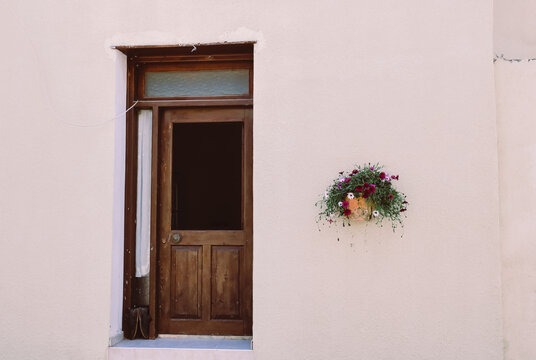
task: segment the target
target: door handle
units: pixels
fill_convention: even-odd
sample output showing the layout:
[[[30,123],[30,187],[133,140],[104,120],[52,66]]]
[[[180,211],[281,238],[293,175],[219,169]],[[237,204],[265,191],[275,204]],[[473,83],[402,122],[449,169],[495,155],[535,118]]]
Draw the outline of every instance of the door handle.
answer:
[[[181,241],[181,237],[179,233],[176,233],[171,236],[171,238],[173,243],[177,244]]]

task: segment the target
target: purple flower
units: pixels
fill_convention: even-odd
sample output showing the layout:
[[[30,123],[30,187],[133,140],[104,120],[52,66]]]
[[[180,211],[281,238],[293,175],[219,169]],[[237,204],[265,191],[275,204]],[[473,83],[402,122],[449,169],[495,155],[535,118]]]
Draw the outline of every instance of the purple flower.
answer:
[[[370,167],[370,170],[373,171],[374,169],[374,167]]]

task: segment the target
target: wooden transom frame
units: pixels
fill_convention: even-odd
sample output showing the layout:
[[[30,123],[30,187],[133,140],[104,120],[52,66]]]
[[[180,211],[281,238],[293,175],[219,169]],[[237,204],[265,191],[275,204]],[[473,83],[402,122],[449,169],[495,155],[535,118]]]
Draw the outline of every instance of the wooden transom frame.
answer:
[[[151,203],[151,249],[156,249],[156,232],[157,216],[156,201],[158,194],[158,131],[159,115],[163,109],[173,107],[238,107],[251,108],[253,104],[253,42],[246,43],[173,46],[118,46],[114,48],[127,55],[127,109],[135,104],[134,108],[126,114],[126,149],[125,168],[124,251],[123,302],[123,317],[122,326],[125,333],[129,333],[128,314],[133,305],[133,282],[135,275],[137,180],[137,166],[138,120],[135,109],[152,109],[152,134]],[[249,69],[249,94],[233,96],[194,97],[156,98],[143,97],[143,84],[140,79],[146,71],[177,71],[195,69],[211,70],[226,69]],[[157,335],[156,319],[157,301],[157,251],[150,251],[150,271],[149,312],[153,319],[149,328],[149,338],[154,339]]]

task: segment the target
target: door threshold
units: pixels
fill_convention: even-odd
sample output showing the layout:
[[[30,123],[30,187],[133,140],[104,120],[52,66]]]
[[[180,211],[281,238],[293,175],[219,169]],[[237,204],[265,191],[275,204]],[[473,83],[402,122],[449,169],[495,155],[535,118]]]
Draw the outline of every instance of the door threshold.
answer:
[[[170,339],[197,339],[204,340],[208,339],[223,340],[252,340],[252,336],[247,336],[225,335],[194,335],[174,334],[159,334],[157,338]]]
[[[252,350],[252,336],[208,336],[186,335],[159,335],[155,340],[138,339],[132,340],[124,339],[111,348],[148,348],[171,349],[194,349],[217,350]]]

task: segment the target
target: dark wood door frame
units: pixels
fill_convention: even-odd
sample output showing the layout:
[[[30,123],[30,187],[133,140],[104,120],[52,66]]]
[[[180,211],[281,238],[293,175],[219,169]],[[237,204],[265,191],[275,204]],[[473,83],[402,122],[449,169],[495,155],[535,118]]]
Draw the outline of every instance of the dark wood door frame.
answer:
[[[197,46],[198,52],[192,55],[191,51],[192,47],[116,47],[127,55],[127,109],[135,104],[135,108],[126,114],[126,147],[125,170],[125,209],[123,303],[123,331],[128,333],[128,314],[133,305],[133,282],[135,275],[136,208],[137,198],[136,194],[137,184],[137,141],[138,121],[135,110],[144,109],[152,109],[152,157],[151,180],[151,223],[149,311],[153,319],[150,324],[149,331],[149,337],[153,339],[158,335],[156,328],[158,299],[157,294],[158,275],[157,264],[157,232],[158,172],[159,117],[162,109],[172,107],[176,108],[187,107],[235,107],[253,108],[253,77],[251,64],[249,97],[244,97],[169,99],[162,100],[154,99],[144,99],[138,95],[138,79],[140,65],[146,63],[169,62],[213,62],[213,68],[217,68],[217,62],[228,61],[253,62],[253,42],[244,44],[218,45]],[[247,146],[252,148],[252,128],[249,126],[249,134],[245,134],[250,140]],[[252,197],[252,182],[247,190]],[[250,226],[251,236],[253,230]],[[245,219],[245,223],[251,220]]]

